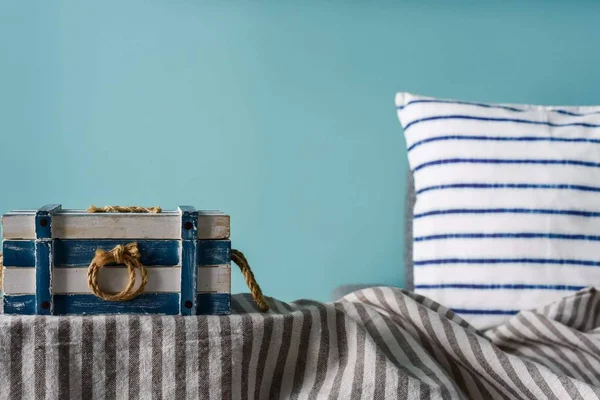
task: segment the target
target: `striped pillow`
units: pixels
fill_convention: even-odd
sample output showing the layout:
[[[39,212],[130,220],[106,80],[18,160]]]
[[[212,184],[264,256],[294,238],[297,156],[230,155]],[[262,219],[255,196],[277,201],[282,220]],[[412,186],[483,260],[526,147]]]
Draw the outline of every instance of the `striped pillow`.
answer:
[[[569,295],[586,286],[600,285],[600,107],[548,107],[544,106],[487,104],[435,99],[399,92],[396,97],[397,112],[405,133],[410,167],[414,176],[417,198],[414,210],[414,277],[415,291],[453,309],[480,329],[491,327],[522,310],[541,306]]]

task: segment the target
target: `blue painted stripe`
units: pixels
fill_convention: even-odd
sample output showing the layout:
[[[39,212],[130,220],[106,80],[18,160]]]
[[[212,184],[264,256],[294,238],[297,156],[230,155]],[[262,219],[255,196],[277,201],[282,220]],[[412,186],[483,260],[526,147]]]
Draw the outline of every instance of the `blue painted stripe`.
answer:
[[[179,211],[181,215],[181,238],[184,240],[194,240],[198,238],[197,230],[198,220],[198,213],[194,207],[190,206],[179,206]]]
[[[582,217],[592,217],[590,218],[600,217],[600,212],[580,210],[568,210],[546,209],[536,209],[514,208],[497,208],[493,209],[454,209],[436,210],[415,214],[414,219],[422,218],[432,216],[454,214],[503,214],[507,213],[512,214],[534,214],[557,215],[566,215]]]
[[[412,126],[419,123],[438,120],[470,120],[492,122],[497,122],[520,123],[524,124],[548,126],[557,128],[577,126],[587,128],[600,128],[600,124],[595,124],[580,122],[576,122],[560,124],[544,121],[537,121],[525,119],[511,118],[481,117],[469,115],[461,115],[458,114],[454,115],[445,115],[422,118],[412,121],[405,126],[403,130],[407,131]]]
[[[516,112],[534,111],[532,109],[512,107],[512,106],[496,104],[488,104],[475,102],[471,102],[451,100],[423,99],[420,100],[414,100],[409,102],[402,106],[397,107],[398,110],[402,110],[411,105],[422,103],[445,104],[467,105],[476,107],[500,109]],[[576,116],[582,116],[598,114],[599,112],[578,113],[561,109],[544,109],[545,112],[553,112],[565,115]]]
[[[55,239],[54,244],[54,265],[62,267],[87,267],[93,258],[97,248],[111,251],[116,245],[129,243],[133,240],[65,240]],[[144,265],[180,265],[180,240],[137,240],[141,255],[141,260]],[[226,264],[230,262],[230,240],[197,240],[197,259],[198,265],[211,265]],[[34,241],[12,240],[3,241],[4,258],[4,264],[13,267],[33,267],[35,263]]]
[[[26,295],[3,295],[4,310],[4,314],[34,315],[36,314],[35,294],[28,294]]]
[[[44,315],[52,315],[54,308],[53,295],[51,285],[51,279],[53,268],[53,245],[50,239],[41,240],[37,239],[35,243],[35,298],[35,303],[37,314]]]
[[[52,238],[52,215],[61,210],[61,205],[57,204],[50,204],[42,207],[36,211],[35,220],[35,230],[37,239],[48,239]]]
[[[104,240],[55,240],[55,265],[65,267],[75,267],[88,266],[91,261],[94,257],[97,249],[111,250],[118,245],[125,245],[135,240]],[[179,265],[180,257],[180,245],[178,240],[141,240],[135,241],[138,245],[141,257],[142,264],[147,265],[163,265],[168,266],[175,265]]]
[[[197,240],[197,253],[198,251],[197,259],[198,265],[214,265],[230,263],[231,259],[230,251],[231,249],[231,244],[230,240]]]
[[[230,304],[231,295],[224,293],[203,293],[197,295],[197,302],[196,300],[197,311],[196,309],[198,315],[223,315],[230,314],[231,311]]]
[[[451,310],[458,314],[481,315],[515,315],[519,313],[519,310],[512,310],[490,309],[460,309],[454,308]]]
[[[180,280],[180,311],[182,315],[195,315],[197,308],[197,299],[195,295],[197,292],[197,277],[198,267],[196,259],[197,253],[197,240],[183,240],[182,247],[182,266]]]
[[[499,259],[477,258],[448,258],[446,259],[441,259],[419,260],[414,261],[414,266],[434,265],[453,264],[541,264],[564,265],[574,265],[596,267],[600,266],[600,261],[588,260],[564,259],[523,258],[503,258]]]
[[[179,293],[145,293],[129,301],[123,302],[109,302],[102,300],[91,294],[54,294],[54,315],[111,314],[152,314],[179,315]],[[211,294],[198,294],[197,298],[198,308],[198,314],[211,315],[221,315],[230,313],[230,294]],[[5,295],[4,300],[4,310],[5,314],[35,315],[35,295]]]
[[[179,211],[181,215],[182,260],[181,261],[182,268],[180,278],[180,311],[181,315],[196,315],[197,305],[197,274],[198,270],[197,255],[197,235],[198,213],[193,206],[180,206]]]
[[[504,289],[519,290],[529,289],[536,290],[551,290],[574,291],[578,291],[586,287],[584,286],[560,285],[530,284],[464,284],[457,283],[453,284],[425,284],[415,285],[415,289],[444,289],[448,288],[457,289],[466,289],[489,290],[500,290]]]
[[[478,183],[460,183],[456,184],[437,185],[426,187],[416,191],[416,194],[424,193],[429,191],[453,189],[537,189],[560,190],[568,190],[592,192],[600,192],[600,187],[596,187],[583,185],[561,184],[542,184],[520,183],[494,183],[490,184]]]
[[[524,142],[539,142],[543,141],[552,142],[579,143],[585,143],[600,144],[600,139],[576,138],[545,137],[527,136],[493,136],[471,135],[447,135],[443,136],[440,136],[424,139],[417,142],[410,146],[407,151],[409,152],[417,147],[427,143],[439,141],[451,141],[456,140],[477,141]]]
[[[35,240],[4,240],[2,244],[4,260],[3,263],[5,266],[16,267],[35,267]]]
[[[91,294],[74,294],[54,295],[55,309],[55,315],[108,314],[152,314],[175,315],[179,314],[179,293],[147,293],[125,302],[108,302],[97,297]]]
[[[54,248],[52,239],[52,215],[62,207],[57,204],[50,204],[42,207],[36,211],[35,220],[35,232],[36,234],[34,260],[35,270],[35,300],[36,314],[43,315],[52,315],[54,310],[53,297],[51,286],[52,274],[54,263]]]
[[[426,162],[415,167],[412,172],[415,172],[427,167],[438,165],[455,164],[467,163],[468,164],[522,164],[545,165],[568,165],[595,168],[600,168],[600,163],[576,160],[537,159],[486,159],[464,158],[454,158],[452,159],[445,159]]]
[[[434,240],[461,239],[539,239],[537,238],[546,239],[569,240],[596,241],[600,241],[600,236],[596,235],[567,234],[547,233],[521,232],[516,233],[464,233],[440,234],[414,237],[414,241],[417,242]]]

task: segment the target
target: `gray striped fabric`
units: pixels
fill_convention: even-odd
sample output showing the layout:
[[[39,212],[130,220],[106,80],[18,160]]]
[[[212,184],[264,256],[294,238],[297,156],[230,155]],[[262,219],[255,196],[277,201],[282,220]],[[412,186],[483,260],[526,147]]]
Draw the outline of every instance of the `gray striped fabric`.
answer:
[[[267,314],[258,313],[249,297],[242,295],[233,296],[234,315],[226,317],[107,316],[87,317],[0,317],[0,395],[2,399],[152,399],[231,399],[314,399],[329,398],[352,399],[448,399],[461,398],[490,399],[600,399],[600,293],[591,288],[539,310],[523,312],[491,331],[480,333],[451,311],[419,295],[391,288],[383,287],[356,291],[337,303],[326,304],[304,300],[289,304],[271,300],[273,311]]]

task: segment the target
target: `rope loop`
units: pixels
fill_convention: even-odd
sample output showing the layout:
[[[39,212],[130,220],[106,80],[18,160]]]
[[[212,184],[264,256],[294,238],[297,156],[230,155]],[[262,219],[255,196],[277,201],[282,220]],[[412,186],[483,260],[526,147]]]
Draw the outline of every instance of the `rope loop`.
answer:
[[[232,249],[231,252],[231,258],[234,263],[238,265],[243,275],[247,285],[250,291],[255,302],[261,311],[265,312],[269,310],[270,308],[264,296],[260,287],[255,278],[253,273],[247,260],[242,252],[238,250]]]
[[[162,208],[158,206],[152,207],[130,206],[111,206],[97,207],[92,205],[85,211],[88,213],[162,213]]]
[[[89,266],[87,275],[88,285],[93,293],[98,297],[107,301],[125,301],[133,299],[143,292],[148,280],[147,272],[140,260],[140,253],[136,242],[125,245],[117,245],[114,249],[107,251],[97,248],[96,253]],[[129,280],[127,285],[121,292],[114,294],[104,292],[100,287],[98,283],[98,276],[99,270],[109,263],[124,264],[128,270]],[[140,286],[134,291],[136,280],[136,269],[139,269],[142,279]]]

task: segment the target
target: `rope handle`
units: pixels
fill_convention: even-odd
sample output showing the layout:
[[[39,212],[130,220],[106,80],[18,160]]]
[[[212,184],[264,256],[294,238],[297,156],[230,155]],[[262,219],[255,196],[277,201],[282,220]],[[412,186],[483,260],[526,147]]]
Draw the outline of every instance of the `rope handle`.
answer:
[[[92,205],[85,211],[88,213],[162,213],[162,208],[158,206],[153,207],[131,206],[111,206],[97,207]]]
[[[257,282],[248,262],[244,255],[241,251],[235,249],[231,249],[231,259],[234,263],[238,265],[243,275],[247,285],[250,291],[254,301],[262,312],[267,312],[270,308],[266,300],[258,283]]]
[[[107,301],[125,301],[133,299],[142,293],[148,281],[147,271],[140,260],[140,253],[136,242],[125,245],[118,245],[113,249],[109,251],[98,249],[88,268],[87,277],[88,281],[88,285],[95,296]],[[129,279],[128,283],[124,289],[120,292],[115,294],[104,292],[100,287],[98,283],[98,272],[108,263],[124,264],[128,268]],[[134,291],[136,280],[136,269],[140,270],[142,281],[139,287]]]

